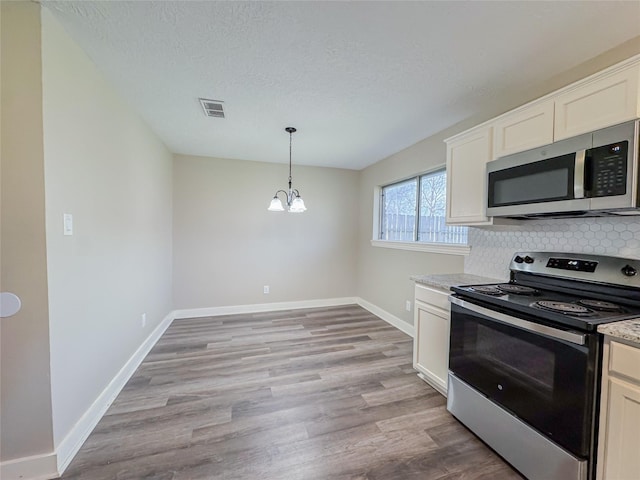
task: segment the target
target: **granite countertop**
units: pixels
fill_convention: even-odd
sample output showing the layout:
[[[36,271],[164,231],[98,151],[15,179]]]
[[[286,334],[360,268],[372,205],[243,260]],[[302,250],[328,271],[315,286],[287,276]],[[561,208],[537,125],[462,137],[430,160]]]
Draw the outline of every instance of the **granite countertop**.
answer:
[[[458,273],[456,274],[444,274],[422,275],[414,275],[410,277],[411,280],[429,287],[441,289],[448,292],[451,286],[479,284],[504,283],[506,280],[501,280],[469,274]]]
[[[503,283],[507,280],[502,280],[469,274],[459,273],[455,274],[414,275],[409,278],[419,284],[433,288],[437,288],[448,292],[452,286],[481,284]],[[640,319],[631,319],[623,321],[601,325],[597,329],[598,332],[614,338],[619,338],[636,344],[640,349]]]
[[[597,331],[614,338],[619,338],[636,344],[640,349],[640,319],[631,319],[629,320],[606,324],[598,326]]]

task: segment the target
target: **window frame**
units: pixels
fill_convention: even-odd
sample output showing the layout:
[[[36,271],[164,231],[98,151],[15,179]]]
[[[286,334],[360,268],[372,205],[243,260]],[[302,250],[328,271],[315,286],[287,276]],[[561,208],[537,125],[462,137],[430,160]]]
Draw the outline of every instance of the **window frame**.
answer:
[[[467,239],[467,244],[456,243],[434,242],[426,242],[418,240],[420,235],[419,226],[420,219],[419,214],[421,206],[421,180],[424,176],[441,172],[447,173],[444,165],[442,165],[427,171],[391,182],[376,186],[374,189],[373,216],[373,229],[371,242],[371,246],[378,247],[414,251],[420,251],[456,255],[468,255],[470,252],[470,247]],[[383,193],[385,188],[415,179],[416,183],[416,198],[414,232],[414,239],[409,241],[385,240],[381,238],[382,234],[383,217],[384,209],[384,197]]]
[[[402,180],[380,186],[379,204],[378,233],[374,238],[383,241],[390,241],[400,243],[411,243],[417,241],[418,236],[419,236],[417,220],[414,222],[413,239],[411,242],[395,240],[383,240],[381,228],[384,223],[383,221],[384,209],[384,192],[385,188],[396,186],[413,181],[416,182],[415,192],[416,198],[414,210],[414,218],[417,218],[420,202],[420,176],[414,176]]]

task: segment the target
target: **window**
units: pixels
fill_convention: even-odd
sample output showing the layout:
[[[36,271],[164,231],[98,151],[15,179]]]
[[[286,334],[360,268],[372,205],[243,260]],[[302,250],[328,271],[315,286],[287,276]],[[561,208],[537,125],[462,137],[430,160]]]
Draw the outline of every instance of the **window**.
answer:
[[[400,242],[414,242],[456,244],[467,244],[467,227],[461,226],[446,226],[445,221],[446,191],[446,171],[443,169],[386,186],[381,187],[381,202],[380,207],[379,234],[378,239],[382,240]]]
[[[386,186],[382,188],[382,211],[380,239],[396,241],[415,241],[416,233],[416,223],[415,219],[417,192],[417,177],[410,180]]]

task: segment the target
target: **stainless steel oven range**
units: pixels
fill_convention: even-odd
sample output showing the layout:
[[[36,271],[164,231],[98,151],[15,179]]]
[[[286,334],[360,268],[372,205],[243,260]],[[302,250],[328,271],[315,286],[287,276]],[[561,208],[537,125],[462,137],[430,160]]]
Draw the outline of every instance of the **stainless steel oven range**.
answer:
[[[458,419],[528,478],[541,480],[594,479],[598,425],[602,337],[596,330],[598,325],[640,316],[640,260],[590,255],[548,252],[525,252],[514,255],[510,265],[510,282],[503,284],[453,287],[451,297],[451,328],[447,409]]]

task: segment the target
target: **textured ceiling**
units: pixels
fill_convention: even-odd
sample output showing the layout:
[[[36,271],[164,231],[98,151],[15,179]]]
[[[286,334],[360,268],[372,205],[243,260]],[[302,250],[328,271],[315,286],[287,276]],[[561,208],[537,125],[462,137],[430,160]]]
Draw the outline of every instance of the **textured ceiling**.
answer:
[[[586,1],[524,2],[471,1],[443,2],[273,2],[205,1],[43,1],[119,92],[133,106],[174,153],[274,162],[288,162],[288,135],[283,129],[290,125],[299,128],[293,139],[293,163],[360,169],[479,112],[490,110],[500,97],[540,83],[640,34],[640,2]],[[227,119],[205,118],[197,97],[223,100]]]

